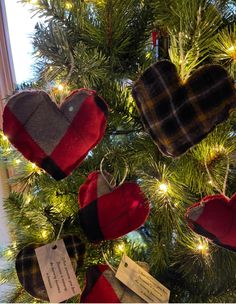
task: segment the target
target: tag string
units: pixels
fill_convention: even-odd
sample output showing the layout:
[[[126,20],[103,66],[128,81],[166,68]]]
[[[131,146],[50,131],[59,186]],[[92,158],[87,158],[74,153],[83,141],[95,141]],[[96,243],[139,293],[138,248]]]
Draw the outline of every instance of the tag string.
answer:
[[[57,237],[55,241],[56,243],[58,241],[62,231],[62,229],[66,219],[64,219],[64,220],[61,224]]]

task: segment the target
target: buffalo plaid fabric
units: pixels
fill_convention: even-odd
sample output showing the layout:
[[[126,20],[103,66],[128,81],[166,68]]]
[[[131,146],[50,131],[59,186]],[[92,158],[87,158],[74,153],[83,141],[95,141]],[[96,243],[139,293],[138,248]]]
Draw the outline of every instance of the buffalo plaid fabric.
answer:
[[[233,82],[222,67],[217,65],[206,65],[195,72],[190,77],[185,84],[181,84],[175,65],[168,61],[161,61],[148,68],[134,85],[132,93],[140,112],[143,123],[161,152],[166,156],[177,157],[199,142],[220,123],[228,118],[230,110],[236,106],[236,92],[233,85]]]
[[[103,177],[100,172],[93,172],[88,177],[84,184],[79,188],[79,202],[80,206],[79,215],[79,222],[89,241],[97,243],[103,240],[109,240],[118,238],[141,226],[147,219],[149,212],[149,204],[146,198],[137,184],[133,182],[126,182],[114,189],[111,189]]]
[[[81,303],[144,303],[144,301],[127,287],[123,284],[117,279],[116,279],[114,274],[107,265],[97,265],[89,268],[86,273],[86,285],[84,289],[80,299]]]
[[[3,117],[3,131],[13,145],[29,160],[42,168],[57,180],[63,179],[68,175],[81,163],[88,153],[102,138],[105,132],[107,120],[108,108],[104,100],[93,91],[85,89],[75,90],[70,96],[69,95],[59,107],[54,103],[46,92],[40,90],[36,91],[24,91],[17,94],[10,98],[4,110]]]
[[[185,216],[188,222],[189,227],[194,231],[199,234],[206,237],[211,240],[216,244],[223,247],[236,252],[236,194],[230,199],[221,194],[219,195],[214,195],[205,197],[202,201],[195,204],[188,209]]]
[[[21,250],[18,254],[16,258],[16,269],[19,280],[23,287],[30,295],[34,297],[45,301],[49,301],[40,270],[39,266],[35,252],[35,248],[36,248],[41,246],[45,244],[31,244]],[[83,243],[81,243],[80,239],[75,236],[68,236],[63,238],[67,250],[73,266],[75,272],[78,267],[82,266],[84,253],[85,253],[85,247]]]

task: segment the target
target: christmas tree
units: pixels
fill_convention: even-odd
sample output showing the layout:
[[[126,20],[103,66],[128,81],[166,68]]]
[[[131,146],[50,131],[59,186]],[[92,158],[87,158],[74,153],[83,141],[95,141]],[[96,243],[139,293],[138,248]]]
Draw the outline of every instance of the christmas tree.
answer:
[[[162,154],[143,125],[131,90],[135,82],[149,66],[160,60],[170,60],[175,66],[183,85],[196,70],[209,64],[219,64],[236,80],[236,27],[235,23],[236,1],[232,0],[164,0],[78,0],[74,1],[56,0],[36,0],[31,10],[44,18],[44,22],[36,26],[33,41],[36,59],[35,72],[37,79],[32,88],[46,90],[59,105],[74,89],[85,88],[95,90],[109,105],[108,124],[104,138],[87,156],[77,169],[64,179],[57,181],[33,163],[26,160],[10,143],[2,132],[0,141],[2,163],[15,172],[9,180],[12,190],[5,204],[13,242],[10,247],[2,249],[1,253],[7,262],[7,268],[1,269],[0,283],[11,283],[14,288],[0,296],[3,302],[41,302],[28,294],[18,281],[15,266],[16,257],[20,250],[31,243],[51,243],[59,236],[76,235],[85,243],[85,254],[83,264],[76,273],[80,286],[84,286],[85,273],[89,266],[108,263],[117,267],[124,251],[132,260],[148,262],[150,274],[171,290],[170,302],[235,302],[236,253],[214,243],[194,232],[188,227],[185,215],[187,208],[208,195],[223,193],[230,198],[236,191],[236,137],[235,133],[236,119],[234,111],[225,122],[218,125],[201,141],[178,158],[167,157]],[[148,218],[143,226],[119,239],[92,244],[86,237],[78,219],[78,190],[90,173],[100,169],[102,161],[102,170],[107,171],[119,182],[125,177],[127,181],[137,181],[149,200],[151,210]],[[78,296],[67,301],[73,302],[80,301]],[[21,0],[26,6],[31,1]]]

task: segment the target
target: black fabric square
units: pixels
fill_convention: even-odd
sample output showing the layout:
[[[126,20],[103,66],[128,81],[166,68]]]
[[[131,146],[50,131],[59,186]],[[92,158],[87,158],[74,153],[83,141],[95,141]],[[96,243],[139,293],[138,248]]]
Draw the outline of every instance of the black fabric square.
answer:
[[[60,180],[66,177],[67,175],[62,171],[60,169],[57,165],[50,157],[45,157],[47,158],[44,158],[41,164],[41,167],[47,172],[56,180]]]
[[[96,242],[104,240],[104,237],[100,228],[100,226],[98,216],[98,211],[97,200],[95,200],[86,206],[80,209],[78,215],[81,226],[87,237],[89,241],[94,242]]]
[[[186,126],[193,122],[196,117],[196,113],[193,106],[191,104],[187,104],[183,106],[177,111],[178,120],[179,119],[181,123],[181,124]]]
[[[170,100],[166,99],[164,100],[160,100],[162,101],[157,103],[155,108],[154,109],[155,112],[158,119],[162,120],[163,119],[167,116],[169,116],[171,114],[172,110],[170,102]]]
[[[170,118],[164,121],[161,126],[162,130],[165,135],[166,136],[170,137],[175,135],[176,134],[176,130],[180,129],[179,128],[179,125],[176,119],[176,118],[171,117],[173,118]]]

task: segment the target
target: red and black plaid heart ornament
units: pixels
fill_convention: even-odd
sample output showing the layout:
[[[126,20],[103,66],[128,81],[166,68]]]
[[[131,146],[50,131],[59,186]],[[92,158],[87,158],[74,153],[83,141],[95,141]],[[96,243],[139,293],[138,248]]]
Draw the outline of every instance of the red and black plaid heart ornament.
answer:
[[[134,85],[132,92],[134,98],[137,104],[144,125],[161,152],[167,156],[176,157],[181,155],[200,141],[220,123],[227,119],[231,110],[236,107],[236,92],[234,88],[233,81],[222,67],[218,65],[206,65],[200,68],[191,75],[184,85],[182,84],[174,64],[168,61],[160,61],[148,68]]]
[[[149,203],[147,199],[137,183],[133,182],[126,182],[116,187],[112,187],[102,173],[98,171],[90,174],[85,182],[81,186],[79,190],[79,203],[80,207],[79,214],[79,218],[80,224],[90,242],[98,243],[103,240],[110,240],[118,238],[138,228],[145,223],[150,211]]]
[[[236,252],[236,193],[230,199],[222,194],[217,194],[204,197],[200,202],[194,204],[193,206],[189,207],[185,215],[189,226],[192,230],[202,236],[206,237],[216,244],[223,247]]]
[[[43,280],[38,262],[35,251],[35,249],[46,244],[30,244],[21,250],[18,254],[16,258],[16,269],[18,278],[20,282],[23,287],[29,294],[35,298],[45,301],[49,301],[47,293]],[[71,261],[74,271],[78,268],[82,266],[83,262],[83,258],[85,253],[85,246],[78,237],[70,235],[63,238],[65,246]]]
[[[3,115],[3,131],[13,145],[23,154],[25,158],[36,164],[47,172],[54,178],[58,180],[62,179],[69,175],[83,160],[91,149],[100,142],[105,132],[107,121],[108,107],[104,100],[93,91],[86,89],[80,89],[72,92],[59,107],[53,102],[48,94],[41,90],[23,91],[11,97],[5,107]]]
[[[127,287],[118,280],[112,270],[106,265],[95,265],[88,268],[86,272],[86,282],[85,287],[81,296],[81,303],[142,303],[147,302],[140,298],[140,297]],[[144,269],[149,266],[143,266]]]

